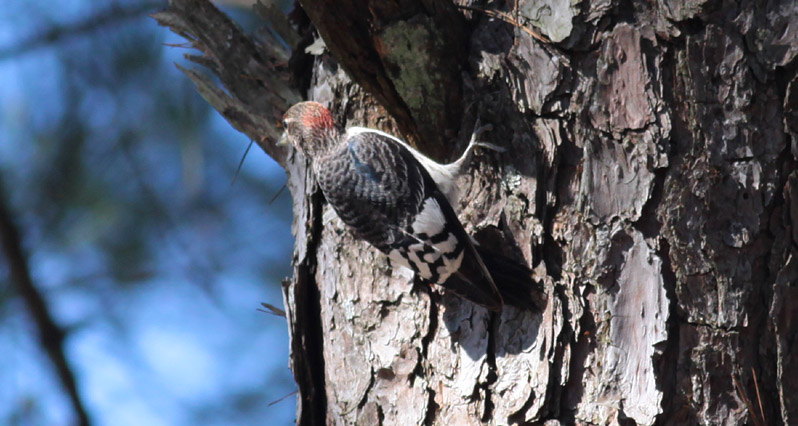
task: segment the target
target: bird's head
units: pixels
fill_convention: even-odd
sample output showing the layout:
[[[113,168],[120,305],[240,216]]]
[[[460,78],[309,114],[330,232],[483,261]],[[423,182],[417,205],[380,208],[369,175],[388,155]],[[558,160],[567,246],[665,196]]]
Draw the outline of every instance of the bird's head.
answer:
[[[312,160],[317,157],[326,153],[328,149],[334,146],[339,136],[339,131],[335,124],[333,117],[330,111],[320,103],[308,101],[295,104],[284,114],[282,124],[284,132],[278,144],[283,145],[291,144],[304,155]]]

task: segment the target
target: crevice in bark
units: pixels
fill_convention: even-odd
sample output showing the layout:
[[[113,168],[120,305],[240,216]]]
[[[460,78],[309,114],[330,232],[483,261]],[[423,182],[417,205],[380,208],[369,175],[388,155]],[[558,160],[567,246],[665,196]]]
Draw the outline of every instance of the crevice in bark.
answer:
[[[649,216],[649,223],[657,223],[656,229],[647,229],[645,225],[638,227],[646,238],[657,238],[658,244],[654,249],[661,261],[661,277],[666,296],[669,302],[666,326],[667,340],[659,345],[661,351],[653,356],[654,374],[658,378],[657,388],[662,394],[660,405],[663,413],[671,413],[672,418],[684,411],[677,407],[683,404],[683,399],[677,395],[678,389],[677,379],[679,360],[680,336],[680,326],[684,317],[679,308],[679,302],[676,291],[677,279],[670,257],[670,243],[662,232],[666,218],[658,215],[665,196],[665,187],[667,180],[676,166],[674,159],[678,156],[678,144],[674,139],[678,137],[677,132],[685,125],[676,111],[670,109],[666,112],[671,117],[672,126],[667,154],[668,166],[654,171],[652,195],[641,212],[641,220]],[[675,105],[676,70],[675,51],[672,43],[665,42],[666,49],[660,64],[660,80],[663,86],[661,95],[664,105]],[[650,71],[654,61],[646,59]],[[658,423],[664,423],[661,415]],[[668,419],[673,422],[675,418]]]
[[[570,94],[568,95],[554,96],[545,100],[541,108],[542,112],[538,113],[530,112],[529,115],[535,119],[540,119],[563,120],[563,113],[560,111],[552,111],[554,106],[561,103],[566,102],[570,99]]]
[[[572,313],[568,305],[568,296],[565,294],[566,290],[563,285],[555,285],[554,293],[560,300],[563,316],[562,323],[563,325],[554,347],[554,354],[551,364],[549,379],[544,406],[548,407],[548,416],[553,419],[558,419],[562,410],[562,394],[566,391],[565,386],[560,384],[562,380],[561,371],[565,356],[565,348],[574,342],[574,331],[570,324]]]
[[[676,38],[678,42],[677,46],[683,51],[686,47],[686,41],[688,37],[700,35],[706,30],[706,23],[699,17],[692,17],[676,23],[676,26],[680,32],[680,36]]]
[[[661,276],[665,292],[669,301],[668,316],[666,323],[667,339],[659,356],[654,358],[655,373],[658,378],[658,390],[662,392],[661,407],[663,413],[672,413],[671,422],[678,421],[678,415],[687,415],[679,407],[684,405],[683,397],[679,397],[677,378],[679,362],[680,334],[680,326],[684,320],[684,315],[679,308],[679,302],[676,290],[677,278],[671,260],[671,249],[669,240],[660,232],[657,235],[659,244],[656,251],[661,260]],[[657,195],[656,204],[652,198],[644,207],[642,215],[652,215],[660,225],[659,231],[666,221],[666,217],[658,218],[658,210],[664,196],[666,182],[676,165],[678,143],[674,139],[678,138],[680,129],[686,129],[680,114],[672,110],[669,114],[673,123],[673,127],[668,155],[669,163],[668,167],[655,171],[654,186],[652,193]],[[676,75],[673,43],[667,43],[669,47],[661,62],[663,90],[662,90],[663,102],[667,105],[674,105],[675,79]],[[645,230],[640,231],[648,238]]]
[[[756,340],[754,347],[759,349],[751,358],[757,375],[759,390],[763,393],[764,415],[766,419],[778,419],[785,421],[780,413],[789,412],[791,407],[785,407],[779,395],[781,391],[778,385],[779,367],[783,368],[785,360],[778,358],[777,346],[780,337],[772,324],[778,320],[770,316],[774,303],[779,303],[774,298],[778,297],[777,280],[789,252],[796,249],[792,237],[790,228],[798,225],[789,223],[791,219],[784,214],[790,209],[784,191],[788,184],[792,171],[798,169],[798,165],[792,151],[793,140],[788,130],[783,128],[785,145],[774,161],[778,173],[773,198],[760,215],[761,232],[769,240],[771,248],[764,251],[761,263],[764,270],[765,281],[761,286],[760,296],[762,305],[761,316],[751,327],[751,333]],[[785,67],[776,67],[774,75],[778,105],[788,111],[782,111],[782,117],[789,117],[788,92],[789,85],[798,73],[798,61],[794,60]],[[765,334],[757,332],[764,329],[769,331]],[[750,390],[754,386],[746,386]]]
[[[483,398],[485,406],[481,421],[487,423],[492,419],[493,415],[494,404],[492,400],[492,385],[497,381],[496,350],[496,334],[498,330],[500,319],[500,315],[495,313],[490,314],[488,329],[488,338],[486,356],[486,361],[489,369],[485,382],[478,385],[483,388],[485,392]]]
[[[535,392],[532,392],[527,399],[522,407],[517,411],[511,414],[507,420],[509,424],[536,424],[534,425],[542,424],[545,420],[540,420],[539,422],[533,423],[526,422],[525,419],[527,411],[531,408],[536,398]],[[555,417],[551,417],[551,419],[556,419]]]
[[[620,405],[620,408],[617,421],[619,426],[638,426],[638,423],[624,414],[623,407],[623,401],[621,401],[619,405]]]
[[[429,396],[428,400],[427,409],[424,420],[424,426],[433,426],[435,423],[436,416],[438,408],[438,405],[435,401],[435,397],[436,393],[432,388],[427,388],[428,396]]]
[[[644,238],[659,238],[661,234],[662,223],[657,216],[657,211],[661,204],[664,193],[664,184],[668,172],[668,168],[662,168],[653,171],[654,177],[650,196],[643,206],[640,216],[637,221],[632,224],[634,228],[641,232]]]
[[[296,420],[299,426],[316,426],[325,425],[327,408],[325,381],[325,363],[323,355],[323,337],[320,294],[315,277],[317,266],[316,251],[321,237],[322,225],[322,194],[316,190],[309,198],[309,212],[312,216],[311,229],[308,233],[307,250],[304,260],[296,269],[296,322],[293,331],[292,350],[295,365],[294,372],[299,389],[299,395],[302,401],[300,417]]]
[[[616,25],[623,23],[635,24],[638,21],[636,15],[637,10],[635,6],[637,2],[634,0],[620,0],[615,8],[613,19],[611,23],[606,30],[608,34],[611,33]]]
[[[550,367],[548,383],[544,397],[544,405],[543,417],[558,420],[564,411],[561,407],[563,403],[562,393],[565,389],[560,385],[561,379],[561,366],[563,362],[565,349],[572,340],[574,332],[569,323],[571,314],[568,305],[568,298],[565,287],[559,283],[562,278],[562,267],[564,260],[564,251],[560,244],[554,239],[553,232],[554,221],[561,202],[561,196],[558,192],[560,185],[560,181],[564,179],[562,173],[568,166],[565,154],[575,148],[572,141],[567,137],[562,140],[562,146],[556,150],[551,164],[540,167],[537,178],[540,183],[538,192],[536,196],[537,215],[543,227],[543,244],[532,253],[537,253],[536,259],[533,259],[533,267],[538,258],[544,262],[546,273],[555,283],[551,297],[559,299],[563,315],[563,326],[553,346],[554,354]],[[534,396],[530,396],[522,408],[509,419],[514,422],[523,421],[523,414],[531,407]],[[549,192],[554,196],[554,203],[548,203]],[[559,115],[556,119],[563,119]]]
[[[543,261],[546,268],[546,272],[554,282],[558,282],[562,275],[563,251],[559,244],[552,237],[553,221],[559,208],[560,198],[556,192],[558,187],[560,172],[565,162],[560,150],[556,150],[551,165],[539,167],[539,172],[537,178],[540,183],[535,199],[537,209],[535,213],[543,227],[543,244],[539,247],[533,247],[534,256],[532,266],[535,267],[539,261]],[[555,201],[551,206],[548,202],[549,192],[554,195]],[[564,140],[563,145],[571,141]],[[544,164],[540,160],[538,164]]]
[[[371,371],[369,384],[363,392],[361,399],[358,403],[357,408],[358,410],[362,410],[365,406],[369,399],[368,396],[376,381],[376,377],[382,375],[387,375],[390,379],[393,373],[390,369],[382,369],[386,371]],[[377,404],[377,409],[381,411],[379,404]]]
[[[752,318],[748,325],[740,333],[741,338],[748,340],[750,344],[743,347],[742,350],[751,354],[744,356],[751,361],[740,364],[738,373],[743,384],[744,390],[755,405],[753,412],[749,411],[749,416],[758,416],[762,415],[766,418],[774,419],[773,411],[774,405],[770,401],[778,401],[777,389],[764,386],[760,379],[765,376],[763,372],[766,366],[774,372],[776,365],[761,348],[769,347],[762,341],[772,342],[772,334],[760,331],[767,329],[767,315],[770,304],[770,296],[767,302],[762,301],[758,303],[768,303],[757,309],[752,309]],[[755,386],[759,387],[759,392],[765,395],[761,400],[764,413],[760,413],[760,407],[756,397]],[[771,285],[763,285],[759,296],[764,296],[764,293],[773,294],[769,289],[775,281],[775,276],[773,281],[768,281]],[[755,385],[752,377],[747,381],[753,371],[757,378],[757,384]]]
[[[716,332],[728,334],[740,333],[745,328],[742,326],[725,326],[713,323],[702,322],[696,321],[682,320],[682,324],[692,326],[696,328],[705,328],[711,331]]]
[[[422,346],[421,354],[422,360],[426,360],[427,358],[429,344],[432,342],[436,334],[438,326],[438,309],[437,302],[434,298],[434,293],[431,288],[427,288],[428,294],[430,299],[429,318],[429,326],[426,335],[423,336],[421,340]],[[420,361],[418,367],[420,367],[422,363]],[[423,376],[423,374],[419,374],[419,376]]]
[[[670,254],[670,246],[667,239],[662,238],[660,242],[660,248],[657,252],[662,261],[661,275],[666,294],[669,301],[669,315],[666,323],[667,331],[667,340],[664,345],[661,355],[653,360],[656,370],[659,385],[658,390],[662,391],[662,407],[663,413],[678,413],[677,407],[680,399],[676,397],[677,387],[677,371],[679,355],[680,337],[680,324],[683,320],[683,316],[680,312],[676,291],[677,279],[671,263]]]
[[[777,66],[774,71],[775,81],[777,88],[776,92],[780,105],[784,106],[787,95],[787,90],[790,83],[798,74],[798,57],[783,66]],[[789,134],[788,137],[788,142],[790,139]]]
[[[376,409],[377,409],[378,421],[378,425],[383,425],[384,423],[385,415],[384,413],[381,405],[377,404]]]
[[[305,52],[305,49],[315,41],[316,35],[316,31],[306,13],[302,7],[298,6],[293,9],[289,16],[290,21],[295,25],[300,36],[300,40],[296,46],[292,46],[291,55],[288,62],[289,74],[291,82],[305,98],[311,85],[313,73],[314,56]]]
[[[763,413],[759,413],[759,404],[753,413],[748,414],[752,416],[764,415],[765,419],[774,419],[782,417],[776,413],[783,411],[776,378],[780,362],[774,349],[777,345],[775,331],[768,326],[772,319],[769,315],[774,302],[774,294],[779,268],[771,269],[773,256],[783,256],[789,249],[789,245],[785,246],[778,242],[779,236],[772,232],[779,226],[772,223],[777,211],[783,211],[786,203],[783,192],[791,171],[797,168],[791,152],[790,143],[786,143],[784,148],[775,161],[777,169],[782,171],[777,178],[776,190],[769,205],[764,208],[760,218],[762,238],[771,249],[764,250],[760,263],[762,278],[759,286],[754,287],[759,290],[756,299],[752,298],[748,304],[757,303],[758,307],[748,309],[754,314],[743,333],[753,342],[749,347],[752,352],[748,357],[751,361],[751,365],[742,365],[756,371],[759,390],[762,394]],[[754,395],[754,384],[743,384],[750,395]],[[784,99],[780,91],[779,104],[783,105]],[[750,371],[742,371],[743,378],[752,372]],[[791,137],[785,133],[785,140],[789,141]],[[769,330],[762,334],[761,330]],[[777,264],[784,264],[777,260]]]
[[[546,273],[551,277],[554,282],[558,282],[562,276],[563,250],[559,244],[554,239],[551,233],[553,217],[551,214],[544,223],[544,227],[545,233],[543,237],[543,243],[541,247],[536,247],[537,254],[536,259],[540,259],[544,262],[546,269]],[[533,266],[538,262],[533,262]]]
[[[434,293],[431,288],[427,287],[427,292],[430,298],[428,315],[429,321],[427,332],[421,339],[421,351],[420,358],[410,378],[411,386],[416,377],[422,378],[430,376],[425,366],[428,362],[427,359],[429,344],[433,341],[437,331],[438,325],[438,307],[434,297]],[[427,409],[424,419],[424,425],[431,426],[435,424],[438,406],[435,400],[436,391],[427,385],[426,390],[428,397]]]
[[[593,285],[587,285],[584,294],[585,305],[583,314],[579,321],[581,335],[575,336],[575,341],[571,348],[572,352],[569,368],[569,378],[565,385],[566,391],[564,392],[565,396],[560,402],[562,412],[569,412],[582,401],[584,390],[583,380],[585,371],[585,361],[590,353],[594,351],[596,347],[596,343],[595,339],[597,326],[589,300],[589,296],[595,293]]]

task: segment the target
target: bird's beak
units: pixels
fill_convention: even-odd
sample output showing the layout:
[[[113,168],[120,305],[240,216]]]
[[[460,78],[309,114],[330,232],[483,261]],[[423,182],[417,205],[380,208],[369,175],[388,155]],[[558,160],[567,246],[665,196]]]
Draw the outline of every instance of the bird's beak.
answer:
[[[290,142],[288,137],[287,136],[287,132],[283,132],[282,134],[276,143],[277,146],[286,146],[290,145]]]

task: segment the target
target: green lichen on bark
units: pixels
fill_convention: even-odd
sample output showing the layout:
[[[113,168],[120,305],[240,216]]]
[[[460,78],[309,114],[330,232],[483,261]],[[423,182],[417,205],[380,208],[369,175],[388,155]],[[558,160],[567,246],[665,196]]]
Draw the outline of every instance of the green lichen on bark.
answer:
[[[445,76],[439,73],[441,68],[438,62],[444,47],[443,41],[438,38],[439,34],[434,28],[433,19],[422,16],[418,16],[408,21],[398,21],[384,29],[380,37],[384,49],[382,57],[386,69],[397,92],[408,107],[414,120],[420,124],[431,120],[422,118],[432,115],[438,115],[445,111],[445,100],[438,92],[440,87],[445,86]]]
[[[542,0],[538,1],[523,2],[518,5],[518,13],[531,24],[537,27],[554,42],[559,42],[563,40],[571,34],[573,28],[572,19],[579,12],[577,7],[581,0],[561,1]]]

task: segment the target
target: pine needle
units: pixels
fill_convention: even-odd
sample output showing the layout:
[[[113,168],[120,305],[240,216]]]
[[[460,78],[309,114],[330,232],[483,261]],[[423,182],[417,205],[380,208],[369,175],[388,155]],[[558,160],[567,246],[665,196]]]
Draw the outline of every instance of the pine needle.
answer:
[[[234,184],[241,170],[246,157],[251,148],[254,143],[254,140],[250,140],[250,142],[247,147],[239,163],[233,178],[231,182],[231,186]]]
[[[551,41],[547,38],[539,33],[525,26],[512,16],[506,12],[472,6],[459,5],[456,7],[463,9],[481,12],[491,17],[501,20],[521,29],[534,38],[546,44],[551,44]]]
[[[268,303],[262,302],[261,304],[265,309],[257,309],[258,311],[268,313],[285,318],[287,313],[283,310],[273,305]]]

